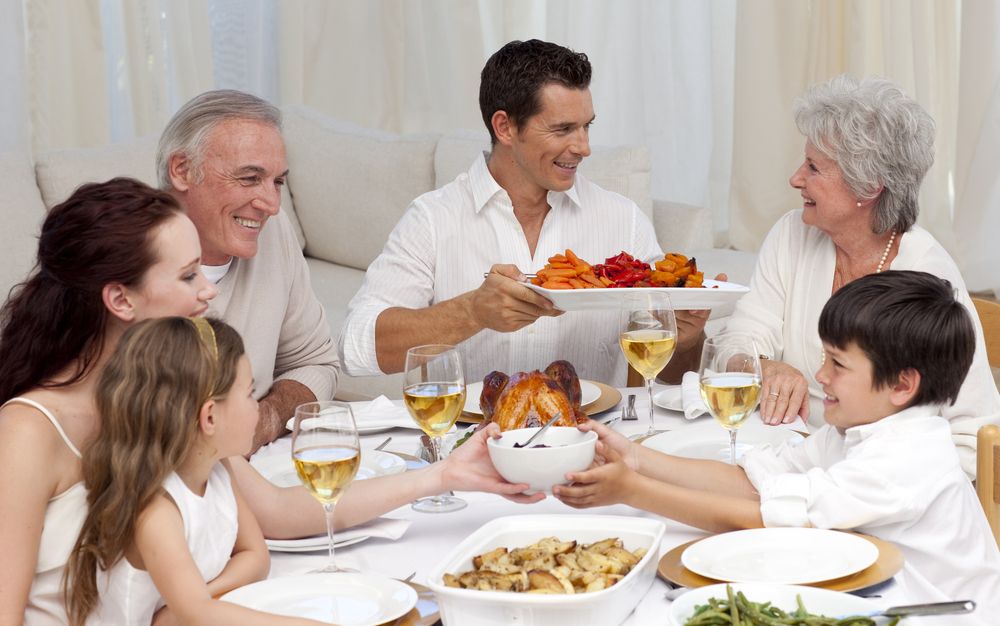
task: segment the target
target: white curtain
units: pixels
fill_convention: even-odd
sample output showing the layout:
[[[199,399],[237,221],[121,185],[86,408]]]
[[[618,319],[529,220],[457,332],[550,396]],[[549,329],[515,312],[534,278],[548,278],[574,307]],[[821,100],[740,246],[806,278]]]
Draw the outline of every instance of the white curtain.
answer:
[[[21,0],[0,0],[0,14],[6,17],[0,21],[0,85],[4,85],[0,95],[0,152],[17,151],[25,151],[29,145],[28,122],[26,100],[26,77],[24,51],[24,33]]]
[[[653,197],[711,207],[719,243],[754,251],[777,216],[799,203],[786,179],[801,157],[802,143],[791,118],[791,103],[809,85],[841,73],[883,75],[913,95],[937,120],[936,162],[922,188],[920,221],[960,260],[973,289],[1000,286],[992,270],[1000,265],[1000,250],[990,235],[1000,230],[1000,195],[995,171],[1000,158],[1000,10],[993,0],[721,0],[697,3],[684,0],[301,0],[295,2],[275,0],[0,0],[3,55],[0,59],[0,149],[43,149],[98,145],[158,133],[169,116],[188,98],[210,88],[229,87],[250,91],[282,105],[301,103],[350,122],[396,132],[435,132],[482,127],[477,101],[479,71],[488,56],[510,39],[545,38],[587,53],[594,64],[593,94],[597,119],[591,138],[597,144],[641,143],[650,147]]]
[[[799,194],[788,186],[787,179],[801,161],[804,141],[795,128],[791,113],[793,100],[812,84],[846,73],[856,76],[877,75],[893,81],[920,103],[936,121],[935,162],[922,185],[919,223],[933,233],[954,255],[951,179],[954,171],[957,102],[955,96],[958,72],[959,0],[809,0],[759,0],[739,4],[737,12],[735,109],[730,238],[735,247],[754,251],[778,216],[800,204]]]
[[[959,106],[955,184],[956,190],[955,223],[957,239],[963,243],[958,252],[964,277],[971,290],[990,290],[1000,294],[1000,246],[997,241],[1000,234],[1000,37],[1000,7],[992,0],[963,0],[962,11],[961,74],[958,88]]]
[[[653,196],[701,206],[720,206],[728,193],[732,107],[732,65],[735,0],[708,3],[644,0],[573,0],[478,2],[386,0],[382,2],[308,0],[280,5],[281,102],[300,103],[361,125],[397,132],[421,132],[484,127],[478,108],[479,73],[487,57],[509,40],[538,37],[587,53],[595,69],[591,88],[597,117],[591,134],[594,144],[647,144],[653,160]],[[723,225],[727,216],[722,209],[718,215]]]

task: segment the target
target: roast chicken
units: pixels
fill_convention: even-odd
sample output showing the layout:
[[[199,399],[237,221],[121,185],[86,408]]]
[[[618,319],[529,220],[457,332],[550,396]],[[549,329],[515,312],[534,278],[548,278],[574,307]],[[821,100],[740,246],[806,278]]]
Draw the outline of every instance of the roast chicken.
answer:
[[[493,371],[484,378],[480,404],[484,417],[484,424],[492,421],[498,424],[502,431],[520,428],[541,426],[558,413],[560,417],[553,425],[571,427],[588,419],[581,407],[582,394],[578,377],[573,366],[567,361],[559,360],[550,364],[544,371],[518,372],[509,377],[503,372]]]

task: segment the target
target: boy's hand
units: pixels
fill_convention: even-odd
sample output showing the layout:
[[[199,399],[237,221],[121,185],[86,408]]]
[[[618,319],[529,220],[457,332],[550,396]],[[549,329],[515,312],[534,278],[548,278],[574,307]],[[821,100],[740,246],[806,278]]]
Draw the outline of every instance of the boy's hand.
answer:
[[[601,452],[601,442],[606,447],[616,452],[631,470],[639,472],[639,463],[636,444],[621,434],[607,426],[595,421],[591,420],[578,425],[578,429],[584,432],[593,431],[598,434],[599,442],[594,463],[599,465],[606,462],[606,458]]]
[[[793,366],[780,361],[761,359],[761,366],[763,378],[761,394],[760,411],[762,419],[766,424],[790,423],[800,416],[804,422],[808,424],[809,410],[809,401],[808,384],[803,374]]]
[[[637,475],[627,464],[622,456],[615,449],[601,441],[596,444],[598,457],[594,459],[596,464],[586,471],[567,474],[567,479],[573,481],[572,485],[558,485],[553,488],[553,495],[566,504],[575,508],[587,508],[624,502],[624,497],[633,490],[633,482]],[[602,459],[604,464],[599,464],[598,458]]]

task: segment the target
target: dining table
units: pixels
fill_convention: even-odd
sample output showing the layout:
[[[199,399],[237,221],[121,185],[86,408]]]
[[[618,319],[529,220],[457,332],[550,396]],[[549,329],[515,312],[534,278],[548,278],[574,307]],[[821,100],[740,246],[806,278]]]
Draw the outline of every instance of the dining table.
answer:
[[[660,557],[679,545],[708,536],[707,532],[645,511],[622,505],[575,509],[550,496],[535,504],[519,504],[493,494],[473,492],[458,492],[469,505],[458,511],[434,514],[416,512],[407,505],[386,513],[383,517],[409,521],[409,526],[398,539],[393,540],[374,537],[336,550],[337,563],[364,572],[400,579],[412,576],[412,582],[425,583],[431,570],[445,558],[457,544],[484,524],[499,517],[541,514],[638,516],[660,520],[666,525],[666,531],[658,548]],[[611,423],[613,428],[627,436],[639,436],[647,430],[649,401],[643,388],[620,388],[623,400],[601,414],[591,415],[595,420]],[[662,626],[668,623],[667,616],[671,602],[684,591],[657,576],[647,594],[623,624],[627,626]],[[324,548],[313,552],[289,553],[272,551],[269,578],[299,575],[324,566],[328,551]],[[391,436],[391,440],[384,450],[410,456],[418,455],[421,447],[419,429],[395,428],[384,432],[361,436],[362,455]],[[680,411],[654,406],[654,420],[657,430],[676,432],[714,421],[708,414],[690,420]],[[874,588],[860,591],[880,598],[879,603],[887,605],[908,603],[905,591],[891,579]],[[286,437],[258,451],[253,460],[273,455],[289,454],[290,446]],[[629,394],[634,394],[638,421],[620,420],[622,404]],[[807,431],[808,427],[800,421],[771,428]],[[613,536],[616,528],[608,526],[608,535]],[[655,385],[655,393],[666,388],[662,385]],[[761,420],[756,412],[749,420]]]

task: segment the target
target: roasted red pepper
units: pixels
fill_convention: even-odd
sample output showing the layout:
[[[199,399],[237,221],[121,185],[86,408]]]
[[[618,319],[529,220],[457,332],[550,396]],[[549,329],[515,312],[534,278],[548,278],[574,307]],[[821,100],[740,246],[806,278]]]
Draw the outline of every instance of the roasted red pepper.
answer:
[[[607,258],[603,264],[594,265],[592,269],[597,277],[603,277],[612,283],[609,287],[628,288],[633,287],[641,281],[648,279],[651,273],[651,267],[623,251],[617,255]]]

